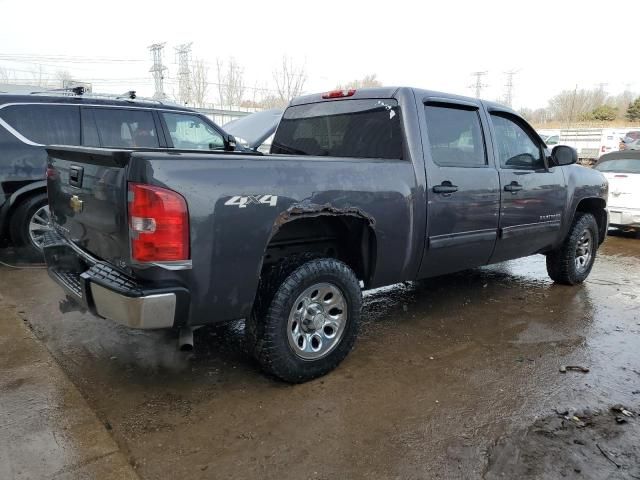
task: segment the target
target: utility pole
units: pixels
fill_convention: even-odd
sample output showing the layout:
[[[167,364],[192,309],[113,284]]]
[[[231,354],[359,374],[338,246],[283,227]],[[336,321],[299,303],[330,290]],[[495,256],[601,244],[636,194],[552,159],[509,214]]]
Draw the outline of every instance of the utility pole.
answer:
[[[568,129],[573,121],[573,117],[575,105],[577,94],[578,89],[578,85],[576,84],[573,94],[571,102],[570,112],[569,115],[569,120],[568,118],[569,123],[567,126]]]
[[[513,79],[514,75],[519,72],[515,70],[511,70],[504,72],[507,77],[505,87],[506,88],[505,95],[505,104],[510,107],[512,106],[513,96],[513,86],[514,88]]]
[[[152,73],[154,80],[155,90],[153,98],[160,100],[165,98],[164,87],[163,83],[164,79],[164,71],[168,69],[162,64],[163,49],[166,43],[157,43],[153,44],[148,47],[151,53],[153,65],[149,71]]]
[[[476,98],[480,98],[481,96],[482,89],[488,85],[482,83],[482,81],[483,77],[487,75],[488,71],[483,71],[479,72],[474,72],[470,75],[477,77],[476,78],[475,84],[470,85],[470,88],[475,88],[475,94]]]
[[[190,70],[189,66],[191,53],[191,48],[192,42],[180,45],[175,49],[177,58],[178,68],[178,77],[179,93],[178,92],[179,101],[186,106],[191,100],[191,91]]]

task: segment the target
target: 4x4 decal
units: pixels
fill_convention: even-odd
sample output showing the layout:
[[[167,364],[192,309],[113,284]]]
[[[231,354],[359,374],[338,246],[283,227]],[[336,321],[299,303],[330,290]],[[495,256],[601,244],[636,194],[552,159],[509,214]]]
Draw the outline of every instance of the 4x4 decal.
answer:
[[[246,208],[248,205],[253,204],[259,205],[260,204],[265,204],[274,207],[277,205],[278,196],[267,194],[265,195],[234,196],[227,200],[223,205],[230,206],[237,206],[240,208]]]

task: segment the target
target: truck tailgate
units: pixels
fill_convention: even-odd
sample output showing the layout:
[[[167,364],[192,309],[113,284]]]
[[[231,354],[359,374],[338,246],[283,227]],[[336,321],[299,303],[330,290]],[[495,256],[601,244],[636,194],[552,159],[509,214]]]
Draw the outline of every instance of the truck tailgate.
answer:
[[[127,221],[127,174],[131,151],[74,147],[54,147],[47,148],[48,156],[47,183],[50,208],[54,226],[60,234],[97,258],[105,260],[117,266],[123,266],[129,263],[129,237]]]

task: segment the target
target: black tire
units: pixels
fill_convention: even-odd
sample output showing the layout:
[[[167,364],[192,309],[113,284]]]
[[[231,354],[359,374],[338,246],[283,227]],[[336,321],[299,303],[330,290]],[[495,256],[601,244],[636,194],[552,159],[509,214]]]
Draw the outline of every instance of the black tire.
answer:
[[[589,213],[577,212],[569,232],[562,245],[557,249],[547,254],[546,259],[547,273],[554,282],[567,285],[575,285],[583,282],[588,276],[593,266],[599,244],[598,229],[597,223],[594,216]],[[576,263],[578,245],[586,231],[591,236],[591,253],[590,257],[583,267],[579,268]]]
[[[15,246],[24,248],[24,254],[28,256],[41,257],[42,255],[41,247],[32,240],[29,230],[29,225],[31,220],[36,212],[48,204],[47,193],[38,193],[28,197],[19,204],[14,210],[11,216],[9,228],[12,242]]]
[[[336,368],[352,349],[358,332],[362,300],[360,285],[353,271],[343,262],[329,258],[302,260],[299,256],[284,261],[264,273],[260,282],[259,293],[254,310],[245,327],[248,347],[264,371],[288,383],[302,383],[326,374]],[[319,283],[330,284],[338,288],[347,304],[347,313],[343,332],[334,347],[323,356],[317,359],[304,359],[297,354],[289,343],[289,316],[298,297],[312,286]]]

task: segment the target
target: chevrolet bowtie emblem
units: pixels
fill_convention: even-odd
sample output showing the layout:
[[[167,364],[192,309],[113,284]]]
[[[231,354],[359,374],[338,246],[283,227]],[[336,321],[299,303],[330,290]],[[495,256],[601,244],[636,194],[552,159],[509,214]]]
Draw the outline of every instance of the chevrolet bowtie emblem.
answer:
[[[83,202],[77,195],[73,195],[70,199],[70,205],[72,209],[75,213],[79,213],[82,211],[83,207]]]

